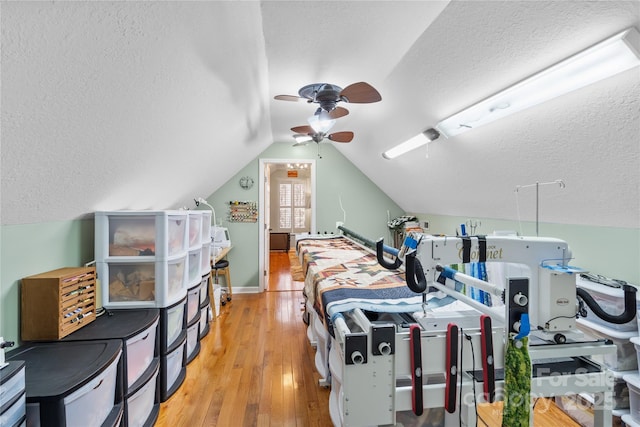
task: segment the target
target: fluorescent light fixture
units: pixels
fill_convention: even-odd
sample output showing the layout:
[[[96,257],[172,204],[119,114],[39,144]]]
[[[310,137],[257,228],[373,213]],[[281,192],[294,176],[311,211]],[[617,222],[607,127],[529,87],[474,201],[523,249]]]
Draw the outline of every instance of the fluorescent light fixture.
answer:
[[[476,104],[438,123],[436,127],[445,137],[451,137],[499,119],[599,81],[640,65],[640,35],[636,28],[630,28],[530,77],[511,87]]]
[[[426,144],[438,138],[440,134],[434,128],[429,128],[423,132],[396,146],[384,152],[382,155],[385,159],[393,159],[399,156],[417,148]]]

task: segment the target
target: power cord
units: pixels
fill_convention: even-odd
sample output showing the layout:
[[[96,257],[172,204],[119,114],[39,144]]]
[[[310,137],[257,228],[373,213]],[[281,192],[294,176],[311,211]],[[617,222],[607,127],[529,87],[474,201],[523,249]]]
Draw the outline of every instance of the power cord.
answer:
[[[475,369],[476,365],[475,360],[475,354],[473,342],[471,336],[463,332],[464,337],[468,340],[470,345],[472,357],[472,369],[473,373],[472,378],[472,387],[474,408],[476,416],[476,425],[478,425],[478,421],[480,421],[486,426],[490,426],[481,416],[478,411],[477,402],[477,397],[475,392],[476,388],[476,384]]]

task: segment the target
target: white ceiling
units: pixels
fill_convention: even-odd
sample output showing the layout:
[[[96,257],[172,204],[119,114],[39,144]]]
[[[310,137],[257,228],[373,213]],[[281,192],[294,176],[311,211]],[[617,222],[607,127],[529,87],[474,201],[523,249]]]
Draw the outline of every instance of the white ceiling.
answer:
[[[428,160],[423,149],[389,162],[380,153],[456,112],[564,58],[630,26],[640,27],[639,1],[307,1],[177,2],[1,2],[0,6],[2,30],[2,146],[2,225],[73,219],[101,209],[192,207],[194,196],[208,196],[275,141],[293,143],[289,127],[304,125],[316,106],[273,100],[276,94],[296,94],[301,86],[322,81],[343,86],[363,80],[378,88],[383,100],[377,104],[344,104],[351,112],[332,129],[355,131],[354,140],[337,148],[408,212],[516,219],[515,186],[563,179],[567,188],[546,187],[541,193],[541,222],[640,227],[640,69],[635,69],[485,127],[430,144]],[[519,191],[519,210],[524,220],[534,219],[534,191]]]

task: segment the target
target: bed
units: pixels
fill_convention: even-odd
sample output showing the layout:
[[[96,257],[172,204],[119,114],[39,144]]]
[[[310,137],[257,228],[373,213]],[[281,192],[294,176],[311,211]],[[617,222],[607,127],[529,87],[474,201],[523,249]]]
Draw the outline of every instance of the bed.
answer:
[[[331,417],[335,426],[397,425],[410,426],[440,426],[477,425],[475,405],[499,400],[502,382],[494,374],[503,368],[505,345],[505,325],[497,321],[485,323],[487,317],[476,302],[453,295],[443,285],[441,292],[415,293],[406,278],[415,278],[414,271],[408,274],[399,262],[389,269],[390,262],[382,262],[369,241],[357,237],[338,235],[314,235],[296,236],[296,251],[304,273],[305,316],[309,341],[316,348],[315,365],[321,377],[320,384],[331,388],[329,403]],[[455,237],[430,237],[417,249],[426,265],[427,260],[457,259],[461,240]],[[593,393],[608,393],[603,380],[605,374],[596,370],[585,375],[593,377]],[[550,388],[560,393],[575,390],[574,378],[569,378],[565,390]],[[546,379],[536,379],[535,385],[545,397]],[[610,419],[610,407],[597,411],[601,420]],[[416,342],[413,335],[415,325],[419,331]],[[545,242],[541,242],[542,252],[548,252]],[[537,283],[538,273],[534,271],[532,282]],[[505,312],[502,306],[495,308],[495,313]],[[504,260],[486,265],[505,265]],[[431,275],[429,284],[437,286]],[[520,241],[508,242],[520,247]],[[484,381],[490,374],[494,381]],[[491,360],[490,367],[483,360]]]

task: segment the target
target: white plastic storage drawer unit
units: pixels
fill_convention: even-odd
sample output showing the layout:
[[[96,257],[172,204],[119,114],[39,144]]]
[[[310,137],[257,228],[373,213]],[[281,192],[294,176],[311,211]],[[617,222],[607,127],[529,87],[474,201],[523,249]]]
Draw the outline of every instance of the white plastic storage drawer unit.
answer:
[[[640,376],[637,374],[630,374],[623,377],[627,384],[629,388],[630,414],[633,421],[640,424]]]
[[[188,211],[188,245],[189,249],[200,249],[202,242],[202,229],[203,211]]]
[[[106,260],[110,258],[129,257],[153,257],[158,260],[166,260],[167,258],[183,254],[187,251],[187,232],[188,226],[187,213],[183,211],[143,211],[105,211],[95,213],[95,253],[96,261]]]
[[[25,395],[27,394],[23,391],[16,399],[13,403],[6,408],[3,408],[0,413],[0,426],[5,427],[21,427],[26,426],[26,400]]]
[[[202,276],[201,270],[202,270],[201,264],[202,248],[196,249],[188,252],[188,271],[187,286],[190,288],[200,283]]]
[[[102,284],[102,303],[105,308],[157,308],[166,307],[183,298],[186,293],[187,265],[187,259],[185,255],[174,259],[163,261],[152,261],[144,262],[136,260],[130,261],[97,262],[97,271]]]
[[[77,427],[96,426],[113,426],[122,413],[122,373],[120,367],[122,344],[120,340],[36,343],[26,344],[7,354],[9,360],[21,360],[25,362],[27,426]]]
[[[4,368],[0,369],[0,426],[19,426],[26,421],[25,376],[25,361],[10,361]]]
[[[177,391],[183,382],[186,375],[186,365],[185,361],[186,351],[186,336],[183,336],[182,341],[170,353],[160,356],[160,401],[164,402]]]
[[[197,315],[193,322],[187,327],[186,356],[186,364],[189,364],[199,354],[200,348],[200,317]]]
[[[155,363],[153,365],[154,369],[150,378],[136,390],[133,391],[131,395],[127,397],[125,407],[125,425],[128,427],[137,427],[150,426],[154,424],[158,417],[160,402],[156,399],[159,373],[159,359],[155,359]]]
[[[200,308],[200,325],[199,329],[200,329],[199,335],[201,339],[207,335],[209,331],[209,312],[211,309],[208,301],[204,306]]]
[[[609,328],[599,324],[582,319],[577,319],[577,327],[588,336],[599,339],[607,339],[612,341],[616,346],[616,352],[612,354],[607,354],[603,356],[603,362],[605,366],[614,371],[626,371],[638,369],[638,362],[636,352],[634,345],[629,339],[637,335],[637,331],[621,331]]]
[[[593,282],[578,275],[576,279],[576,285],[588,292],[603,310],[607,313],[613,315],[618,315],[623,312],[625,307],[624,296],[624,290],[619,287]],[[585,308],[587,313],[586,320],[614,329],[621,331],[638,331],[638,323],[635,318],[628,322],[623,324],[616,324],[608,322],[596,316],[590,308],[585,303]],[[640,308],[640,301],[638,301],[638,294],[636,293],[637,306]]]
[[[211,242],[211,237],[212,215],[212,211],[208,210],[202,210],[201,234],[201,241],[203,244]]]
[[[203,243],[201,250],[201,259],[200,257],[201,265],[201,273],[200,271],[201,277],[205,275],[210,274],[211,270],[211,243]]]
[[[123,392],[125,397],[129,396],[134,389],[139,388],[139,382],[148,382],[151,372],[144,375],[146,371],[153,370],[152,362],[159,353],[159,342],[158,338],[159,324],[159,309],[136,309],[108,310],[107,314],[99,317],[90,325],[66,337],[63,341],[85,341],[111,339],[117,339],[122,340],[123,348],[123,371],[124,387]]]
[[[195,318],[197,318],[199,314],[200,303],[201,287],[200,282],[196,286],[190,289],[187,294],[187,315],[186,320],[187,324],[191,324]]]
[[[165,355],[171,352],[174,348],[182,343],[186,336],[186,298],[169,307],[160,309],[160,323],[159,346],[159,355]]]
[[[201,306],[206,300],[207,302],[209,288],[210,273],[207,274],[203,276],[202,275],[202,279],[200,283],[200,295],[199,299]]]

